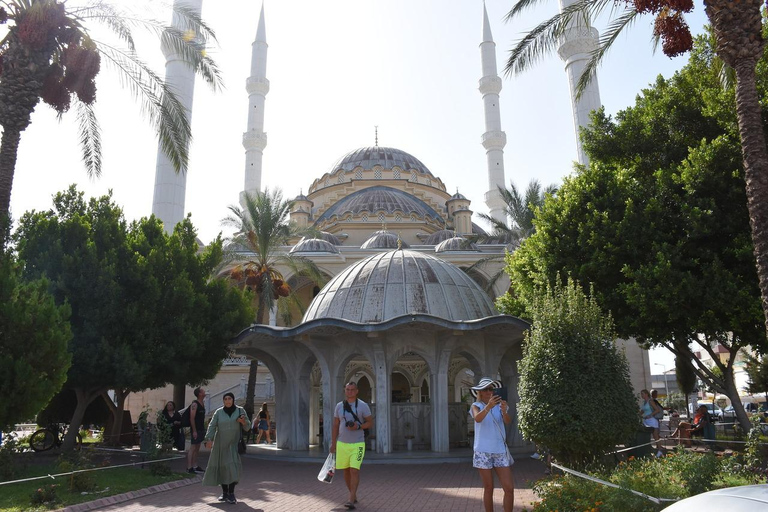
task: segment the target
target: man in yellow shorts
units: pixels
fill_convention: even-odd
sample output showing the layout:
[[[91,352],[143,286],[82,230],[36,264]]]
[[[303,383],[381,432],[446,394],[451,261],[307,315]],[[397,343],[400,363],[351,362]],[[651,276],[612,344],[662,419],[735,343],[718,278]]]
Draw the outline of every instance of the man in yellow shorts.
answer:
[[[369,428],[374,424],[369,405],[357,398],[359,391],[356,382],[349,382],[345,387],[345,399],[337,404],[335,409],[330,452],[336,454],[336,469],[343,469],[345,482],[349,491],[349,501],[344,504],[347,509],[354,509],[357,502],[356,494],[359,483],[359,471],[365,454],[365,441],[364,430]]]

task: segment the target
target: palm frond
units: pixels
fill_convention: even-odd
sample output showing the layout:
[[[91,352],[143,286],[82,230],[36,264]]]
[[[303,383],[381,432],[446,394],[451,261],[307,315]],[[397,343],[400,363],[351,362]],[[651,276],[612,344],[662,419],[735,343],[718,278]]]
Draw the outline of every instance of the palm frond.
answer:
[[[97,50],[106,59],[106,63],[119,71],[118,75],[121,82],[140,102],[142,114],[148,117],[149,122],[157,131],[161,148],[168,157],[177,172],[186,172],[188,161],[188,148],[192,135],[186,109],[168,84],[164,81],[130,50],[117,48],[103,42],[97,42]]]
[[[167,54],[174,54],[180,56],[183,62],[200,75],[211,87],[215,91],[220,90],[223,84],[221,72],[216,63],[206,53],[204,44],[196,42],[194,39],[189,39],[185,32],[174,27],[168,27],[161,33],[161,46]]]
[[[74,7],[68,10],[75,20],[88,19],[93,19],[105,25],[121,40],[126,44],[131,51],[136,51],[135,43],[130,26],[128,22],[131,18],[127,17],[123,11],[118,10],[115,6],[103,1],[96,1],[84,6]]]
[[[519,0],[505,16],[504,19],[505,22],[511,22],[518,16],[528,9],[532,9],[542,3],[549,3],[548,0]]]
[[[601,64],[603,59],[624,29],[633,24],[639,14],[633,8],[627,8],[622,15],[612,21],[608,26],[605,33],[599,39],[597,48],[591,54],[590,58],[577,82],[576,93],[576,99],[579,99],[589,84],[596,74],[597,67]]]
[[[82,159],[85,165],[89,177],[101,177],[102,157],[101,134],[99,125],[92,105],[77,101],[76,111],[78,124],[79,136],[79,140],[82,152]]]

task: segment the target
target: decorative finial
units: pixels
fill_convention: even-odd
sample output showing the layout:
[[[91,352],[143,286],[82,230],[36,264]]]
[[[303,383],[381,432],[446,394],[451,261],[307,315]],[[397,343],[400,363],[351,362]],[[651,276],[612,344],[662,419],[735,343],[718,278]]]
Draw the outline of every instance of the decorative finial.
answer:
[[[378,125],[375,125],[375,146],[378,147]]]
[[[398,232],[397,246],[397,250],[402,250],[402,241],[400,237],[400,235]]]
[[[386,222],[383,222],[382,225],[383,231],[386,231],[387,230],[387,226]]]

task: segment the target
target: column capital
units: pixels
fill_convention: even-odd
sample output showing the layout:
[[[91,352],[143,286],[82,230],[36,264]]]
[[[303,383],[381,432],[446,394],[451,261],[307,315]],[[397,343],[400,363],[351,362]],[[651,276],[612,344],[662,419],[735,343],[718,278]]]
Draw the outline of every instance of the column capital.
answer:
[[[268,79],[263,77],[253,77],[253,76],[246,79],[246,90],[249,94],[259,94],[263,96],[266,96],[270,89],[270,83]]]
[[[506,135],[504,131],[499,131],[493,130],[484,133],[481,138],[481,142],[486,150],[502,150],[505,146],[507,142]]]
[[[478,89],[481,93],[484,96],[488,94],[499,94],[502,89],[502,81],[500,77],[495,75],[491,75],[489,76],[485,76],[480,79]]]
[[[267,134],[264,132],[249,131],[243,133],[243,145],[246,150],[264,150],[267,144]]]
[[[589,55],[598,47],[599,33],[594,27],[577,27],[568,28],[560,39],[560,44],[557,51],[561,59],[567,63],[578,55]]]

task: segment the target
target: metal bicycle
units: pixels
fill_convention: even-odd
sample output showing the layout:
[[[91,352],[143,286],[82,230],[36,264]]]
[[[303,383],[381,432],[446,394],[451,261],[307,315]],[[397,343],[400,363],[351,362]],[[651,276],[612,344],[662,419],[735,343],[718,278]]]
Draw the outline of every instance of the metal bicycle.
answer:
[[[62,445],[67,429],[65,424],[55,423],[51,423],[48,427],[37,430],[31,436],[29,440],[30,447],[36,452],[40,452],[49,450],[55,447],[59,447]],[[82,437],[78,431],[75,440],[75,449],[80,449],[82,445]]]

